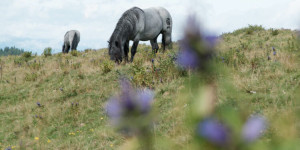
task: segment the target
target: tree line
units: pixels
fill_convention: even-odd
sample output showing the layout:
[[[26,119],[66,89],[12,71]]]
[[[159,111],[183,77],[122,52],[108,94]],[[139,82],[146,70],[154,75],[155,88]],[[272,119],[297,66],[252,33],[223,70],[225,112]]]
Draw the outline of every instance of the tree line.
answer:
[[[16,55],[22,55],[20,54],[24,53],[24,49],[20,49],[15,47],[5,47],[4,49],[0,48],[0,56]]]

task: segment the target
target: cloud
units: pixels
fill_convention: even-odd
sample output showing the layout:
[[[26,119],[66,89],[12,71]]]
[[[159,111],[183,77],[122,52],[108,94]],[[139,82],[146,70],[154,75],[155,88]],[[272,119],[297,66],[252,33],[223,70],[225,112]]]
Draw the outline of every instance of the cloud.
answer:
[[[76,29],[81,32],[81,41],[79,44],[78,49],[82,50],[86,48],[102,48],[107,46],[107,42],[113,31],[118,20],[124,11],[134,6],[145,8],[156,6],[162,6],[169,10],[173,19],[173,40],[178,40],[182,35],[183,27],[185,26],[186,18],[189,14],[196,12],[206,30],[218,34],[225,32],[229,32],[248,25],[249,24],[260,24],[267,27],[279,27],[292,28],[296,27],[298,23],[296,18],[299,16],[300,8],[299,0],[281,0],[269,2],[271,0],[230,0],[226,1],[222,0],[190,0],[186,1],[176,0],[142,0],[144,1],[136,0],[63,0],[0,0],[0,11],[5,13],[0,13],[0,46],[14,46],[41,53],[45,47],[51,47],[57,52],[61,51],[61,46],[63,42],[63,37],[67,30]]]

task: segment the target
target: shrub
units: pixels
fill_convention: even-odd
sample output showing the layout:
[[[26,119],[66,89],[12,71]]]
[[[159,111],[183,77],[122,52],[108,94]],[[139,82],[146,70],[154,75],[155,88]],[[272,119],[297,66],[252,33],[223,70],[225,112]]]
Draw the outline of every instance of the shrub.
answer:
[[[32,57],[32,52],[24,52],[22,55],[23,58],[28,59]]]
[[[111,70],[112,72],[113,66],[114,68],[113,62],[109,61],[111,60],[105,60],[107,61],[103,61],[103,65],[101,65],[102,70],[104,74],[109,73]]]
[[[271,33],[274,37],[275,36],[279,34],[279,30],[277,29],[274,30],[272,27],[271,32]]]
[[[43,54],[45,57],[52,56],[52,48],[51,47],[47,47],[46,49],[45,47]]]
[[[76,50],[72,50],[71,53],[71,55],[77,57],[79,52]]]

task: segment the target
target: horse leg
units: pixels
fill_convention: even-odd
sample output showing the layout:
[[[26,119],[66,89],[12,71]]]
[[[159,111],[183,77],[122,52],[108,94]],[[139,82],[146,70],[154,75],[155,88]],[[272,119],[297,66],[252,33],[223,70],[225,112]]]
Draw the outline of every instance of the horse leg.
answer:
[[[150,40],[150,41],[152,48],[153,54],[154,52],[157,53],[159,48],[157,41],[157,38],[158,36],[152,40]]]
[[[162,35],[162,42],[163,52],[165,52],[166,42],[165,37],[166,39],[165,34],[164,32]]]
[[[133,59],[136,52],[139,41],[134,41],[133,45],[131,49],[131,62],[133,62]]]
[[[125,57],[125,61],[128,62],[128,58],[129,48],[129,41],[126,41],[126,42],[124,46]]]
[[[68,53],[69,53],[70,47],[70,45],[67,45],[66,48],[65,52]]]
[[[62,49],[62,53],[65,53],[65,44],[63,44]]]

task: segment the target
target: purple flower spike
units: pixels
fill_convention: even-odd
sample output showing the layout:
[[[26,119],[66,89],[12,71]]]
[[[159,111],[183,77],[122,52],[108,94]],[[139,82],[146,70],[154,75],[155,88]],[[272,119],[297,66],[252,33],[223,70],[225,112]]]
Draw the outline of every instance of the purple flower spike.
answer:
[[[209,47],[214,47],[217,43],[219,39],[219,37],[215,36],[207,36],[206,35],[205,40]]]
[[[120,94],[109,99],[106,108],[107,113],[113,125],[120,126],[122,126],[122,122],[126,120],[127,122],[128,118],[129,118],[147,115],[150,112],[153,99],[154,95],[152,91],[148,90],[137,90],[133,88],[128,80],[124,79],[122,79],[120,83],[121,83],[121,92]]]
[[[38,102],[36,103],[38,107],[42,107],[41,106],[40,102]]]
[[[197,131],[198,135],[214,144],[221,145],[219,146],[224,145],[228,142],[229,138],[229,133],[227,128],[217,120],[212,118],[208,118],[210,119],[205,119],[205,120],[199,123]]]
[[[123,108],[122,108],[121,104],[117,98],[114,97],[110,99],[106,107],[106,110],[108,115],[111,119],[113,124],[117,124],[118,123],[120,118],[121,118],[123,112]]]
[[[272,47],[272,50],[275,51],[275,49],[276,48]]]
[[[154,98],[154,93],[150,90],[147,89],[143,91],[139,91],[137,97],[137,98],[139,101],[140,108],[143,113],[146,113],[150,111],[152,102]]]
[[[247,142],[252,142],[259,138],[262,134],[267,128],[267,126],[266,119],[264,117],[257,115],[250,117],[245,124],[243,128],[242,135],[243,139]]]
[[[199,26],[200,26],[198,20],[197,22],[196,16],[190,16],[188,19],[186,28],[185,29],[185,33],[187,37],[194,36],[199,36],[199,37],[201,36],[201,32]]]
[[[177,61],[179,64],[180,65],[185,68],[188,69],[190,68],[193,69],[197,67],[199,62],[198,59],[197,53],[191,50],[183,50],[180,52],[179,53]]]

